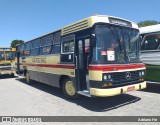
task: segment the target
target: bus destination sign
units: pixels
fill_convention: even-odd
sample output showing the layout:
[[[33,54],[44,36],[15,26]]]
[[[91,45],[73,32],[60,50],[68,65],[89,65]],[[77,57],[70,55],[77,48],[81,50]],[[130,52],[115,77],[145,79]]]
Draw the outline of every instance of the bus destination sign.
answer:
[[[129,27],[132,27],[131,23],[127,21],[122,20],[114,18],[109,18],[109,22],[113,24],[121,25]]]

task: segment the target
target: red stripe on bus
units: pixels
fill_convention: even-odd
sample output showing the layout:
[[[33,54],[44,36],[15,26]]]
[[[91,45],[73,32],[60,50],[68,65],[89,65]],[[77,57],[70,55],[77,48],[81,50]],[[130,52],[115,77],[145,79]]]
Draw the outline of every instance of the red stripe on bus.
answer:
[[[75,68],[74,65],[61,65],[63,64],[59,65],[47,64],[26,64],[20,63],[20,65],[28,66],[32,66],[43,67],[56,68],[61,68],[74,69]]]
[[[89,70],[94,70],[107,71],[114,71],[123,70],[132,69],[145,68],[145,65],[143,64],[125,64],[123,65],[114,65],[102,66],[98,65],[100,66],[89,66]]]

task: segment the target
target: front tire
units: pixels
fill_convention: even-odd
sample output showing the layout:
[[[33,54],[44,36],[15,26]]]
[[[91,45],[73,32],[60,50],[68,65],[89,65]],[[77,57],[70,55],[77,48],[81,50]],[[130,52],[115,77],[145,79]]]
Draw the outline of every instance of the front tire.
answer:
[[[65,96],[71,99],[77,99],[79,96],[76,91],[73,81],[71,79],[67,79],[63,81],[62,89]]]

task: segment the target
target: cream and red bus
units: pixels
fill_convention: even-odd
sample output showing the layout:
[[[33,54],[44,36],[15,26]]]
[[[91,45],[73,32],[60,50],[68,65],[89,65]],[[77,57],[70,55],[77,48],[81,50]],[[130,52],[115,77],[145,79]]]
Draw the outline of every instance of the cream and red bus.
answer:
[[[15,72],[15,55],[16,49],[15,48],[5,47],[0,47],[0,75],[9,75],[14,76]]]
[[[64,27],[54,32],[41,36],[29,41],[22,44],[17,47],[17,72],[22,75],[26,76],[26,80],[29,84],[33,80],[41,82],[57,87],[61,88],[66,96],[70,98],[75,98],[79,95],[84,95],[90,97],[97,96],[101,97],[112,96],[130,91],[143,89],[146,88],[146,83],[144,80],[145,65],[141,62],[139,57],[140,51],[140,37],[138,27],[136,23],[121,18],[110,16],[100,15],[96,15],[84,19]]]

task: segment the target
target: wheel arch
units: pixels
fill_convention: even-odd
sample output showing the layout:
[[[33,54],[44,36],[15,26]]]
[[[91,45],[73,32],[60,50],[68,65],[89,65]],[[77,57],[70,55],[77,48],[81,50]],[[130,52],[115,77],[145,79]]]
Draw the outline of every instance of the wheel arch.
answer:
[[[76,89],[77,89],[76,85],[75,78],[65,75],[61,75],[63,76],[60,76],[59,81],[59,86],[62,90],[62,87],[64,80],[68,79],[72,80],[74,84]]]

